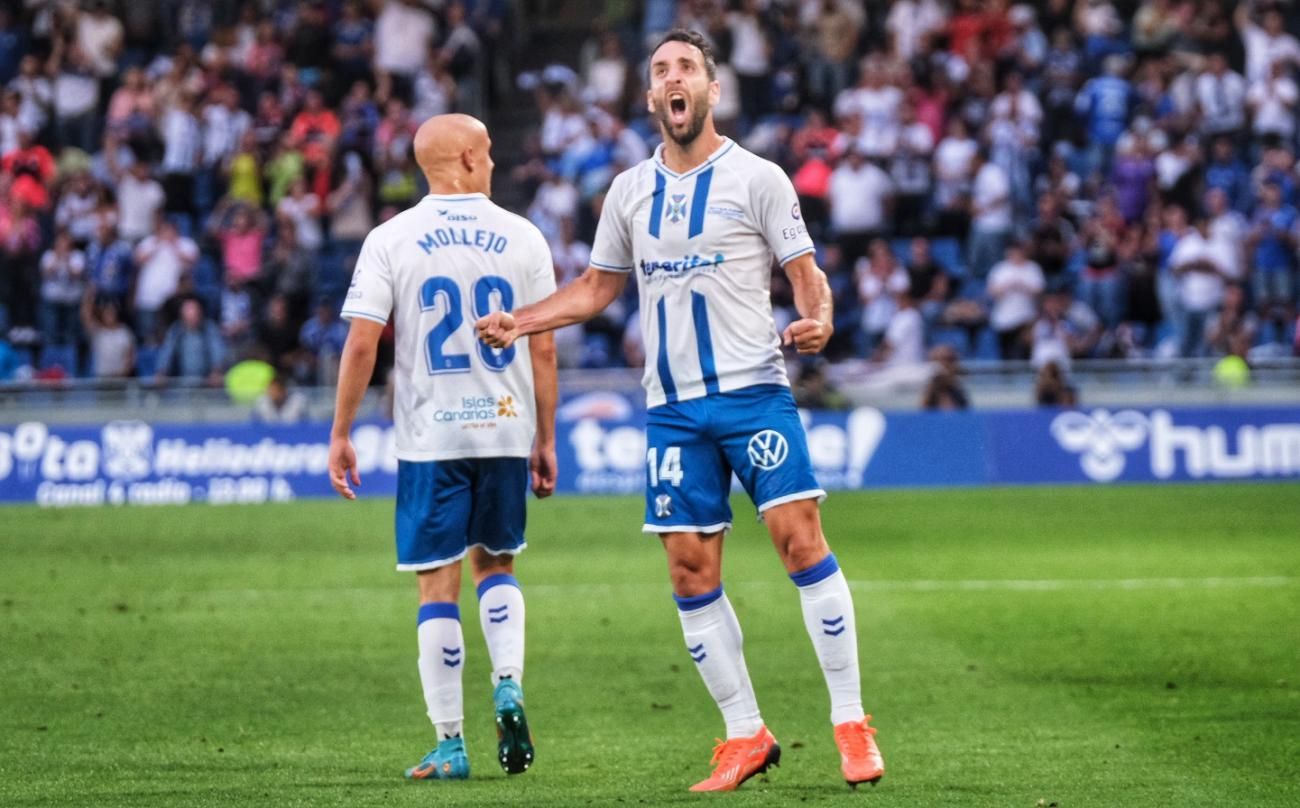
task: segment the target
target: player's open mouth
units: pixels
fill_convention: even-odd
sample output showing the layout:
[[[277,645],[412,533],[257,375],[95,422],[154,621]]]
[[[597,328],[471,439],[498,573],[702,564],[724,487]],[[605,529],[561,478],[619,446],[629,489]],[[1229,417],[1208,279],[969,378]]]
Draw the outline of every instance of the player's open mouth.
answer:
[[[671,122],[676,123],[684,123],[687,119],[687,101],[685,96],[681,94],[669,94],[668,101]]]

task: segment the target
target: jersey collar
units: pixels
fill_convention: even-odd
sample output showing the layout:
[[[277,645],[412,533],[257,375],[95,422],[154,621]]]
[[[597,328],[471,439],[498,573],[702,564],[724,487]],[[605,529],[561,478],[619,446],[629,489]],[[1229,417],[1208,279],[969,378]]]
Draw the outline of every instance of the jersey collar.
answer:
[[[463,194],[427,194],[423,199],[433,200],[443,202],[454,202],[478,200],[487,198],[485,194],[481,193],[467,193]]]
[[[656,147],[653,157],[657,169],[675,179],[682,179],[701,171],[714,163],[736,145],[729,137],[723,136],[723,142],[703,163],[682,174],[678,174],[667,168],[662,159],[663,143]]]

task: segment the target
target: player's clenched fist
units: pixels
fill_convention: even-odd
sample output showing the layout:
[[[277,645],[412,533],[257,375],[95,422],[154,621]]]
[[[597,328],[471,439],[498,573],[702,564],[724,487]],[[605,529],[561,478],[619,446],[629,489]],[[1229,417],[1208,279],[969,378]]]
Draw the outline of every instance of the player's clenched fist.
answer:
[[[500,349],[509,348],[517,338],[516,323],[513,315],[507,312],[495,312],[477,321],[476,326],[479,339],[493,348]]]
[[[794,344],[799,354],[814,354],[820,352],[828,342],[833,332],[833,325],[810,318],[804,318],[791,323],[783,333],[783,344],[788,346]]]

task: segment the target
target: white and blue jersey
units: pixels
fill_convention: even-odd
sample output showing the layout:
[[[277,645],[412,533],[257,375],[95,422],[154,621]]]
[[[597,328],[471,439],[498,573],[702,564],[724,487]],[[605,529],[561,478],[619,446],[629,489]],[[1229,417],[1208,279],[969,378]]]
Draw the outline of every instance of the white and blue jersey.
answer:
[[[399,570],[429,570],[458,560],[472,546],[482,546],[495,555],[523,550],[528,463],[535,431],[536,413],[531,357],[526,337],[505,350],[494,350],[476,339],[475,320],[499,309],[508,311],[540,300],[555,290],[554,270],[548,245],[535,225],[499,207],[482,194],[431,195],[372,231],[363,245],[342,312],[344,319],[363,318],[386,324],[392,316],[395,330],[395,433],[399,467],[395,524]]]
[[[760,384],[789,385],[770,305],[770,281],[773,258],[782,264],[814,250],[789,179],[780,168],[725,139],[723,145],[701,165],[681,175],[671,171],[660,161],[661,148],[654,156],[616,177],[606,197],[591,254],[591,265],[598,270],[635,273],[640,295],[640,318],[647,359],[643,381],[649,408]]]
[[[342,312],[344,319],[360,317],[383,323],[394,317],[396,390],[394,413],[398,459],[419,461],[490,457],[529,457],[536,421],[531,358],[526,337],[506,350],[495,350],[476,339],[475,321],[495,310],[512,310],[537,301],[556,290],[550,247],[532,223],[495,205],[483,194],[429,196],[372,231],[364,242]]]
[[[729,529],[732,516],[728,498],[733,472],[761,512],[789,501],[825,496],[813,474],[802,425],[792,399],[770,303],[770,283],[773,259],[781,264],[814,251],[791,182],[779,167],[726,140],[703,164],[681,175],[668,169],[657,155],[618,176],[606,197],[590,262],[598,270],[636,273],[647,362],[643,382],[648,398],[646,532],[714,532]]]

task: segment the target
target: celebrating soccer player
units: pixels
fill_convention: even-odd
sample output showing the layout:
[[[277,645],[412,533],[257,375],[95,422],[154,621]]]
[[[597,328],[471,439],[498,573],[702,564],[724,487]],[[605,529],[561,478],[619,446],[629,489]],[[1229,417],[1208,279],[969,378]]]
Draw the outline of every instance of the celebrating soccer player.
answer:
[[[536,497],[550,496],[555,484],[554,416],[557,390],[554,345],[549,333],[500,350],[478,343],[469,322],[488,313],[539,300],[556,289],[548,244],[535,226],[488,201],[493,164],[488,133],[481,122],[462,114],[429,118],[416,133],[413,150],[432,191],[417,204],[371,232],[364,243],[342,313],[352,322],[341,360],[337,402],[329,453],[330,482],[343,497],[355,499],[351,485],[360,485],[356,456],[349,439],[352,423],[372,375],[379,337],[392,313],[396,318],[396,452],[399,460],[396,517],[397,569],[416,571],[419,587],[418,666],[429,716],[437,731],[438,745],[405,775],[413,779],[464,779],[470,772],[462,734],[464,645],[458,605],[462,558],[468,552],[479,601],[479,617],[493,669],[499,762],[508,773],[522,773],[533,761],[534,751],[523,708],[524,601],[513,571],[513,556],[525,548],[525,498],[530,479]]]
[[[853,603],[848,586],[822,532],[818,504],[825,495],[813,475],[805,435],[791,395],[780,348],[782,341],[804,355],[820,352],[832,334],[831,293],[803,221],[792,184],[780,169],[716,133],[712,115],[720,90],[709,45],[697,32],[675,31],[665,36],[651,55],[648,109],[658,120],[665,142],[653,157],[617,176],[607,195],[587,271],[577,281],[538,304],[487,315],[476,323],[482,340],[497,349],[509,349],[516,339],[593,318],[620,294],[630,273],[636,273],[647,362],[644,378],[648,406],[645,532],[658,533],[664,545],[687,650],[724,717],[727,739],[715,749],[713,774],[691,790],[727,792],[779,760],[780,748],[761,716],[743,657],[741,628],[721,583],[722,545],[733,520],[728,500],[731,475],[736,474],[753,500],[799,593],[805,622],[830,691],[832,723],[845,779],[852,785],[880,780],[885,768],[862,707]],[[773,257],[792,282],[800,318],[778,335],[772,316],[769,288]]]

